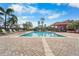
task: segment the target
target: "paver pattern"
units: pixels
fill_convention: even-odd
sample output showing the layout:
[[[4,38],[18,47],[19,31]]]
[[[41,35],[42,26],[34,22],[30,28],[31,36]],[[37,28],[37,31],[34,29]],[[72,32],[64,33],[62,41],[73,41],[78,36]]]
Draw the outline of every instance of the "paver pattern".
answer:
[[[15,33],[13,34],[2,36],[0,36],[0,56],[45,56],[46,54],[46,57],[49,53],[49,51],[46,52],[45,50],[51,50],[52,53],[50,54],[54,54],[51,56],[55,55],[56,56],[79,56],[79,34],[77,34],[71,33],[73,34],[69,33],[57,33],[65,36],[67,37],[61,38],[44,38],[44,42],[42,39],[43,38],[25,38],[17,36],[23,33]],[[45,45],[44,43],[45,41]]]
[[[50,47],[53,53],[57,56],[79,56],[79,34],[77,34],[71,33],[73,34],[69,33],[57,33],[60,34],[67,36],[63,38],[50,38],[50,41],[49,38],[46,39],[48,43],[48,44]]]
[[[44,54],[45,56],[44,51],[41,39],[40,38],[36,39],[38,38],[24,38],[18,37],[20,38],[16,37],[13,37],[15,36],[11,37],[12,35],[11,34],[9,38],[9,36],[0,37],[0,55],[5,56],[44,56]]]

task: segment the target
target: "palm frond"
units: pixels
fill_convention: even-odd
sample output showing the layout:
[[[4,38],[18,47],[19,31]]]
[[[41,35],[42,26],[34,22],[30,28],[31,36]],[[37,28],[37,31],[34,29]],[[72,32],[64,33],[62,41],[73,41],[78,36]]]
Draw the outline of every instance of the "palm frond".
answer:
[[[0,11],[3,12],[5,12],[5,10],[1,7],[0,6]]]
[[[10,8],[9,7],[6,11],[6,14],[10,14],[10,13],[14,12],[14,10]]]
[[[0,22],[3,22],[4,20],[4,18],[0,16]]]
[[[0,15],[4,15],[4,13],[0,12]]]
[[[10,15],[13,17],[9,18],[9,21],[8,22],[13,25],[13,24],[17,23],[18,20],[16,16],[14,15]]]

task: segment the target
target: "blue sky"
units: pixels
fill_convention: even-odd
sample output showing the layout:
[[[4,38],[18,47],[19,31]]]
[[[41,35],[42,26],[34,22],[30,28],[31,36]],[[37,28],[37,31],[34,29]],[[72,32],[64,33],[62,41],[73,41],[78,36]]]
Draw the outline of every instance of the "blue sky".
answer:
[[[74,4],[70,3],[21,3],[23,4],[19,3],[21,4],[17,3],[16,4],[14,3],[0,3],[0,6],[6,9],[9,8],[13,8],[15,12],[14,13],[18,18],[19,19],[18,22],[20,24],[22,24],[26,22],[27,21],[28,23],[28,21],[32,22],[34,26],[36,26],[38,21],[39,21],[42,16],[43,18],[44,16],[45,20],[46,25],[49,25],[56,22],[59,22],[70,19],[73,20],[79,20],[79,4],[77,3],[72,3]]]

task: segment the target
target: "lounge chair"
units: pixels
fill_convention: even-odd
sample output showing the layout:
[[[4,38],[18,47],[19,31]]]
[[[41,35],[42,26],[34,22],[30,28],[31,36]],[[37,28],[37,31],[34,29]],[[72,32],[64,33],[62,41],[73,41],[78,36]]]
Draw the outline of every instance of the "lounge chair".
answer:
[[[16,32],[15,28],[14,30],[13,28],[13,32]]]
[[[12,33],[13,33],[12,29],[9,29],[9,32]]]
[[[7,33],[5,29],[1,29],[0,36],[7,34]]]
[[[7,33],[5,29],[2,29],[2,33],[6,34]]]

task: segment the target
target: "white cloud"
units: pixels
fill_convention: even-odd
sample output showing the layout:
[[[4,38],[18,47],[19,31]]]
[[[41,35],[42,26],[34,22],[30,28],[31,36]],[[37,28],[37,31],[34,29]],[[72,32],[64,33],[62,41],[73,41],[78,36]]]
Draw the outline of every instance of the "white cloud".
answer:
[[[62,13],[53,13],[47,17],[49,18],[47,19],[53,19],[58,18],[67,14],[65,11],[60,12]]]
[[[29,19],[25,16],[21,17],[24,19]]]
[[[33,25],[33,27],[36,27],[38,25],[36,21],[33,21],[34,16],[22,16],[17,18],[19,18],[19,21],[18,21],[19,24],[22,24],[26,22],[30,22],[31,21]],[[31,20],[32,20],[32,21]]]
[[[13,4],[9,7],[12,8],[13,8],[15,12],[20,13],[18,14],[26,13],[30,13],[31,14],[36,13],[40,13],[42,15],[49,14],[53,11],[44,9],[39,9],[28,4],[27,5],[19,4]]]
[[[54,14],[47,17],[50,19],[52,19],[57,18],[61,16],[61,14]]]
[[[22,13],[26,14],[24,13],[29,14],[34,14],[35,13],[40,14],[42,15],[38,16],[39,19],[40,16],[44,16],[48,18],[48,19],[52,19],[61,17],[61,16],[66,14],[67,13],[63,11],[60,13],[56,11],[51,10],[47,9],[49,10],[45,9],[39,9],[28,4],[25,5],[21,4],[12,4],[10,7],[14,9],[14,10],[17,14],[19,13],[22,14]],[[36,19],[36,16],[24,16],[22,15],[17,18],[19,19],[18,23],[21,24],[25,23],[27,21],[34,19]],[[33,26],[36,26],[37,24],[37,22],[33,22]]]
[[[68,5],[72,7],[74,7],[79,8],[79,3],[69,3]]]
[[[18,24],[23,24],[23,23],[31,21],[33,25],[33,27],[36,27],[38,25],[37,22],[32,20],[34,17],[35,16],[22,16],[20,17],[19,15],[18,20],[19,18]]]
[[[43,10],[39,10],[38,12],[43,15],[46,15],[51,13],[51,11],[50,10],[42,9]]]
[[[25,11],[26,7],[24,6],[21,5],[23,4],[13,4],[9,7],[12,8],[13,8],[15,12],[20,13],[26,12]]]
[[[28,6],[27,10],[29,10],[25,12],[28,12],[33,13],[37,12],[37,8],[30,6]]]
[[[59,6],[63,5],[64,6],[68,4],[69,3],[56,3],[57,6]]]
[[[31,21],[33,25],[33,28],[37,26],[38,25],[36,21],[35,21],[28,19],[32,17],[29,16],[25,17],[27,16],[22,16],[17,18],[19,19],[18,24],[22,24],[26,22],[30,22]]]
[[[49,18],[47,19],[53,19],[58,18],[62,16],[68,14],[64,11],[60,12],[62,13],[53,13],[47,17]]]
[[[56,3],[56,5],[60,6],[62,3]]]
[[[50,19],[54,18],[58,18],[59,17],[67,14],[68,13],[64,11],[60,12],[59,12],[55,10],[56,11],[51,10],[41,9],[43,10],[38,10],[38,11],[40,14],[45,16],[49,18]]]
[[[37,22],[33,21],[32,23],[33,25],[33,29],[35,26],[36,28],[38,24],[37,23]]]
[[[13,4],[9,7],[12,8],[13,8],[15,12],[23,14],[21,13],[31,13],[31,14],[36,12],[37,10],[37,8],[33,7],[28,4],[26,6],[22,4]]]
[[[12,4],[10,7],[14,9],[15,12],[23,14],[21,13],[30,13],[28,14],[38,13],[42,15],[50,15],[56,12],[56,11],[49,10],[45,9],[39,9],[28,4],[27,5],[19,4]],[[58,5],[59,5],[59,4],[58,3]]]
[[[18,16],[18,21],[19,19],[18,24],[22,24],[26,22],[26,21],[30,21],[29,20],[27,16]]]
[[[33,21],[33,18],[36,18],[33,16],[18,16],[18,21],[19,19],[18,24],[22,24],[26,22]]]

